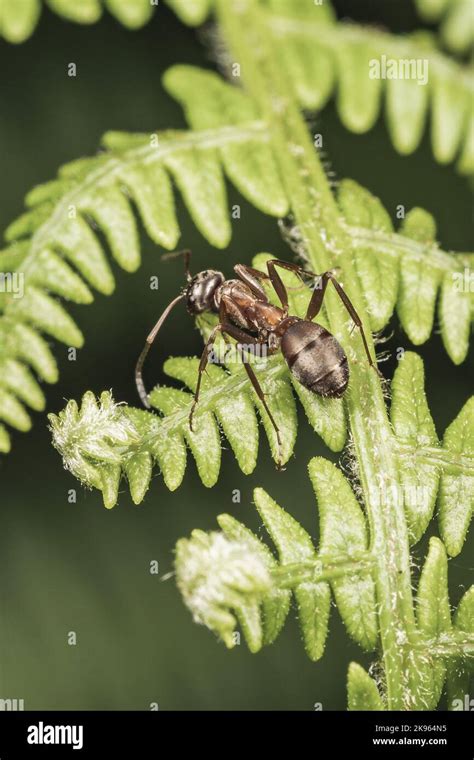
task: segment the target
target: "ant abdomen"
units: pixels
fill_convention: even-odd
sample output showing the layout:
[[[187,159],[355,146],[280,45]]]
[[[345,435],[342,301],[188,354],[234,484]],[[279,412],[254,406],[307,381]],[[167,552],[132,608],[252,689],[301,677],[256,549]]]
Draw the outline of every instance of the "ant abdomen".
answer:
[[[281,339],[281,349],[290,370],[297,380],[308,389],[324,397],[338,398],[342,396],[347,388],[349,377],[349,372],[346,354],[334,336],[319,324],[303,320],[299,320],[290,325],[284,333]]]

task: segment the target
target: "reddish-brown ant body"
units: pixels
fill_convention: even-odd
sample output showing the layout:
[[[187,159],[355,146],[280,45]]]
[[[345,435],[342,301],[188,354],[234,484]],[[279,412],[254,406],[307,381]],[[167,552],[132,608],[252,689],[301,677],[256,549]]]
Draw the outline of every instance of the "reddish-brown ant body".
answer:
[[[347,356],[336,338],[327,330],[313,321],[321,309],[327,285],[331,281],[353,321],[360,330],[369,365],[375,366],[370,353],[361,321],[351,301],[331,271],[318,275],[295,264],[275,259],[266,262],[267,274],[244,264],[235,264],[234,271],[239,279],[228,279],[218,270],[205,270],[192,277],[189,271],[190,251],[183,251],[187,283],[181,294],[168,305],[146,340],[145,346],[137,362],[135,376],[138,391],[144,406],[150,407],[142,376],[143,364],[151,346],[166,318],[177,303],[184,300],[189,313],[194,316],[207,312],[219,314],[219,321],[210,334],[203,351],[199,365],[197,385],[189,417],[189,425],[192,430],[194,412],[199,399],[202,375],[207,365],[212,347],[219,333],[235,339],[249,378],[271,421],[280,444],[279,431],[252,366],[245,359],[243,346],[264,345],[269,354],[281,351],[291,372],[302,385],[323,397],[340,398],[347,388],[349,377]],[[305,277],[317,279],[304,320],[289,314],[287,290],[277,270],[278,267]],[[281,304],[277,306],[270,303],[262,285],[263,280],[272,284]]]

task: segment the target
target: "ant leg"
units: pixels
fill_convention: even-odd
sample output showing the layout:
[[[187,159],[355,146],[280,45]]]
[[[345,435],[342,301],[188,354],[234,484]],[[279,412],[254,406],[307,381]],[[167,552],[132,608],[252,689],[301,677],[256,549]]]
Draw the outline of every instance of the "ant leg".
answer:
[[[209,352],[215,341],[219,332],[223,335],[224,339],[228,342],[223,332],[225,327],[223,325],[227,320],[226,304],[223,298],[219,308],[219,323],[215,326],[211,332],[203,350],[200,361],[198,371],[198,379],[193,402],[190,412],[189,419],[189,426],[191,431],[193,431],[193,417],[199,398],[203,372],[205,372],[209,359]]]
[[[276,266],[292,271],[301,275],[305,274],[312,277],[320,277],[320,285],[314,291],[307,312],[306,319],[310,320],[314,318],[320,310],[324,296],[328,281],[332,282],[340,298],[355,324],[359,328],[369,364],[373,367],[377,369],[376,365],[372,359],[361,320],[355,308],[349,298],[331,270],[320,275],[318,275],[295,264],[290,263],[275,259],[267,262],[267,268],[275,270]]]
[[[205,345],[200,361],[198,369],[198,378],[194,397],[189,416],[189,427],[192,432],[193,430],[193,416],[199,399],[202,377],[209,360],[209,353],[211,348],[214,343],[219,332],[221,332],[223,328],[221,324],[217,324],[213,329]]]
[[[147,392],[144,384],[142,372],[144,363],[150,349],[161,327],[174,306],[182,300],[184,296],[180,295],[173,300],[166,308],[146,339],[146,342],[137,362],[135,370],[135,376],[136,386],[140,397],[143,404],[146,408],[150,408],[150,405]]]
[[[256,375],[252,367],[249,363],[244,361],[244,367],[255,391],[265,410],[275,431],[277,439],[278,449],[279,469],[282,465],[282,446],[280,432],[275,420],[267,404],[264,393]]]
[[[327,279],[331,280],[341,300],[356,326],[359,328],[369,364],[376,369],[378,369],[372,359],[361,320],[354,306],[344,290],[332,272],[331,271],[326,273],[322,277],[326,276]]]
[[[278,447],[279,468],[282,466],[282,446],[281,442],[280,431],[266,401],[265,395],[262,389],[258,379],[250,363],[244,359],[244,351],[241,345],[237,345],[237,349],[242,357],[245,370],[250,381],[269,418],[276,434]],[[250,336],[232,324],[225,321],[222,325],[222,330],[226,332],[231,337],[238,341],[254,344],[259,344],[258,338],[254,336]]]
[[[278,264],[280,264],[279,260],[274,259],[266,262],[267,267],[270,280],[286,314],[288,313],[288,294],[285,286],[275,267]],[[288,266],[283,268],[289,268]]]
[[[190,261],[192,253],[190,249],[181,250],[163,254],[160,260],[165,261],[170,260],[178,257],[183,256],[184,260],[185,275],[187,282],[191,282],[192,276],[190,270]]]
[[[369,363],[372,367],[376,368],[371,356],[361,320],[355,308],[342,287],[331,270],[320,275],[320,279],[318,284],[314,291],[309,303],[305,319],[311,321],[319,312],[321,308],[326,290],[329,280],[333,283],[337,293],[352,319],[355,325],[359,328],[367,357]]]
[[[306,312],[305,319],[311,322],[321,309],[327,285],[329,281],[329,278],[325,272],[324,274],[320,276],[319,280],[314,289]]]
[[[277,259],[272,259],[267,262],[267,268],[275,269],[275,267],[279,267],[288,271],[293,272],[300,275],[300,276],[305,275],[314,278],[318,277],[319,275],[296,264]]]
[[[269,275],[247,265],[238,264],[234,266],[234,270],[237,275],[252,291],[255,295],[262,299],[267,300],[266,294],[261,284],[261,280],[270,280]]]

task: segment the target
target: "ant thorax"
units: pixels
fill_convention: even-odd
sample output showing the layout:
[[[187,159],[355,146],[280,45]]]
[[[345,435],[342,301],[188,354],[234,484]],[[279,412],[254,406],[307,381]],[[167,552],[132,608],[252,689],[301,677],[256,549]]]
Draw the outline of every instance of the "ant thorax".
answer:
[[[216,292],[216,299],[219,304],[224,303],[227,317],[234,325],[254,333],[264,340],[276,327],[280,322],[284,314],[283,310],[256,296],[249,286],[240,280],[235,279],[225,281]]]

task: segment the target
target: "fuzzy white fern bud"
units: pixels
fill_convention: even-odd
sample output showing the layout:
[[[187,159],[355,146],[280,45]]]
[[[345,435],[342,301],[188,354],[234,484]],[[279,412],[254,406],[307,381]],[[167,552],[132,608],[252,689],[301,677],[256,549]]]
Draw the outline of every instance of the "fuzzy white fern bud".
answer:
[[[228,647],[232,648],[235,643],[233,634],[236,624],[236,620],[231,610],[237,611],[246,604],[260,598],[272,589],[272,580],[269,572],[261,558],[252,545],[245,541],[228,540],[221,532],[206,533],[199,530],[194,530],[190,539],[182,539],[177,543],[175,564],[177,576],[177,583],[186,604],[192,613],[195,622],[200,623],[215,631]]]
[[[125,412],[126,407],[115,402],[110,392],[103,392],[98,401],[92,392],[87,392],[83,397],[80,410],[74,400],[69,401],[64,410],[58,415],[50,414],[49,419],[53,440],[53,444],[63,457],[64,467],[70,471],[86,485],[101,488],[99,468],[96,464],[119,464],[124,450],[139,439],[139,435],[132,422]]]

